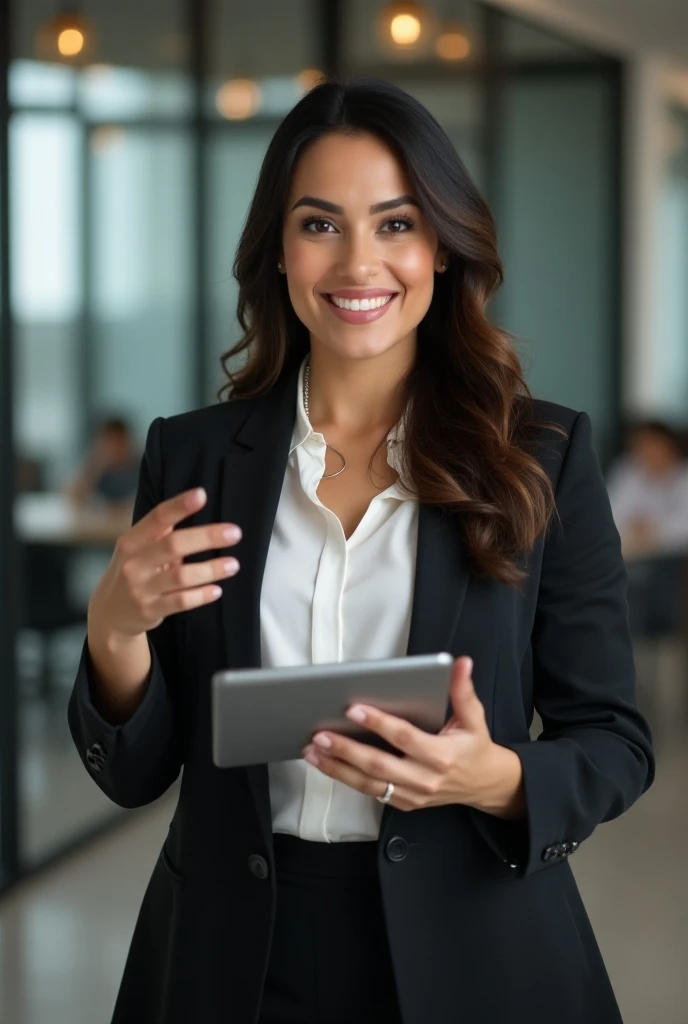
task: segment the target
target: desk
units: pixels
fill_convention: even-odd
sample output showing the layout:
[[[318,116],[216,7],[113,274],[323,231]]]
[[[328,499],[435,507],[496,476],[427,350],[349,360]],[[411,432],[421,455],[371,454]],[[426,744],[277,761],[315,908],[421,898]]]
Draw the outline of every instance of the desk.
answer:
[[[120,535],[131,526],[133,501],[125,508],[112,509],[105,506],[92,505],[78,508],[62,493],[29,493],[17,494],[14,506],[14,523],[17,538],[25,544],[76,547],[112,548]]]
[[[20,629],[36,631],[41,637],[43,653],[41,667],[40,694],[46,697],[50,692],[50,645],[53,635],[62,629],[86,622],[87,611],[84,599],[75,598],[70,582],[74,580],[75,561],[79,552],[111,552],[117,540],[131,525],[133,502],[127,507],[109,508],[105,505],[75,506],[68,497],[60,493],[29,492],[16,495],[14,509],[14,526],[20,549],[20,578],[17,582],[18,625]]]

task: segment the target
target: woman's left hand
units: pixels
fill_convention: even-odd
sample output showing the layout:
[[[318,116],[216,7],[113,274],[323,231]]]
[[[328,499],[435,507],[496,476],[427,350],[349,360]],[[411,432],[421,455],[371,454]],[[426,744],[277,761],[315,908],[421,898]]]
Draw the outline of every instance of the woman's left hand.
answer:
[[[347,717],[363,724],[400,751],[400,755],[392,754],[333,732],[319,732],[303,751],[305,759],[325,774],[369,795],[383,797],[389,781],[395,785],[389,804],[403,811],[449,804],[465,804],[503,818],[517,818],[525,814],[521,760],[515,752],[493,742],[488,731],[483,706],[476,695],[471,676],[473,660],[463,656],[455,661],[450,690],[453,716],[438,734],[430,734],[397,717],[366,705],[355,705],[347,710]]]

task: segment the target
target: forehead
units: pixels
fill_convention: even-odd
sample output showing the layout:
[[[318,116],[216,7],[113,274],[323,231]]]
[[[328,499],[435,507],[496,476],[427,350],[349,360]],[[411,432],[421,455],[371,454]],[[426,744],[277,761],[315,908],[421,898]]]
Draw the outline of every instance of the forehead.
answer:
[[[304,151],[298,160],[293,173],[289,196],[294,201],[305,193],[345,205],[361,200],[367,205],[412,192],[405,168],[394,152],[380,140],[370,135],[353,136],[334,132],[317,140]]]

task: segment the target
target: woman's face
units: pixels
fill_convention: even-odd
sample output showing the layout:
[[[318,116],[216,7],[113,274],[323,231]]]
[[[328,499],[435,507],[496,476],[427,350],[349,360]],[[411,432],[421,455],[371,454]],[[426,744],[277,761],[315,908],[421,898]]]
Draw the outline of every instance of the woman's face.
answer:
[[[435,234],[416,205],[404,167],[384,144],[370,134],[353,137],[337,132],[319,139],[306,150],[295,167],[285,214],[281,262],[286,271],[290,298],[297,316],[309,330],[312,343],[319,343],[343,358],[365,358],[381,354],[401,344],[415,347],[416,329],[428,309],[433,293],[434,275],[446,262]]]

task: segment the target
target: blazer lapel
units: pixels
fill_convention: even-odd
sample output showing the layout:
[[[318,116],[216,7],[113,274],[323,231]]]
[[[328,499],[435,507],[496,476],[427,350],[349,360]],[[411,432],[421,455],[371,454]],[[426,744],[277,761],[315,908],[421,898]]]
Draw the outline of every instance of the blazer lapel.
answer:
[[[261,662],[260,613],[260,593],[272,530],[283,483],[295,418],[299,360],[265,396],[256,401],[243,426],[234,438],[234,450],[226,454],[223,461],[220,500],[221,521],[235,522],[242,527],[243,537],[236,550],[242,568],[226,589],[221,602],[226,664],[234,668],[259,667]],[[466,593],[469,571],[463,544],[455,522],[438,507],[421,504],[419,508],[418,538],[412,612],[407,655],[433,653],[450,649]],[[267,765],[255,765],[245,769],[266,843],[269,849],[273,841]],[[393,808],[385,807],[383,823]]]
[[[274,386],[265,396],[258,399],[243,426],[234,438],[235,450],[226,454],[223,461],[220,498],[221,521],[236,522],[242,528],[242,539],[235,550],[242,568],[225,589],[221,604],[226,663],[233,668],[251,668],[261,666],[260,592],[272,530],[283,483],[295,418],[299,361]],[[272,831],[268,771],[266,764],[245,768],[266,844],[271,847]]]
[[[466,553],[456,522],[438,506],[419,504],[418,536],[412,610],[407,655],[429,654],[450,651],[466,595],[470,572]],[[390,832],[395,828],[394,819],[399,812],[392,806],[386,805],[383,811],[378,842],[384,845]],[[453,713],[449,699],[444,720]]]
[[[440,507],[421,504],[419,508],[418,538],[412,612],[407,654],[412,655],[448,651],[455,632],[465,597],[470,574],[465,550],[456,521],[445,513]]]

